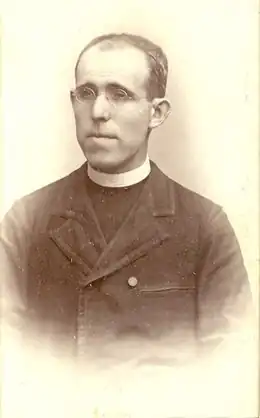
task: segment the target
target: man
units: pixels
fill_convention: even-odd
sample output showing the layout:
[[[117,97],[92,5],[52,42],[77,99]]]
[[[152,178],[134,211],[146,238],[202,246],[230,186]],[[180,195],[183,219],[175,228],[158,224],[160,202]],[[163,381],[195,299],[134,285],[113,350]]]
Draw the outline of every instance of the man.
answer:
[[[226,216],[219,206],[176,183],[160,171],[147,155],[148,142],[151,131],[163,123],[170,112],[170,102],[165,98],[167,75],[167,59],[162,49],[143,37],[127,34],[109,34],[95,39],[83,49],[78,59],[75,70],[76,89],[71,92],[71,101],[75,116],[77,139],[87,161],[84,165],[66,177],[33,193],[17,202],[6,216],[2,226],[2,250],[5,261],[6,292],[12,297],[6,315],[12,324],[14,313],[22,322],[22,333],[36,335],[45,343],[53,346],[61,353],[93,358],[137,356],[142,359],[155,348],[158,357],[158,347],[166,347],[174,359],[180,359],[184,351],[200,352],[222,342],[240,325],[250,298],[248,279],[237,240]]]

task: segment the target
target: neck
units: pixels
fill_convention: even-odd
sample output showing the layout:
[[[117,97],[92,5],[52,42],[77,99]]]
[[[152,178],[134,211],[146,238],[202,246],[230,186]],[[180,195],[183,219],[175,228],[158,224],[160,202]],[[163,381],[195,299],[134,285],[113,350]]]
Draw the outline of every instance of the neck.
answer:
[[[138,183],[144,180],[149,175],[151,170],[149,158],[147,154],[145,161],[138,167],[132,170],[120,173],[115,174],[109,173],[105,173],[98,171],[92,167],[88,163],[88,175],[91,180],[97,184],[104,187],[115,187],[113,188],[127,187]]]

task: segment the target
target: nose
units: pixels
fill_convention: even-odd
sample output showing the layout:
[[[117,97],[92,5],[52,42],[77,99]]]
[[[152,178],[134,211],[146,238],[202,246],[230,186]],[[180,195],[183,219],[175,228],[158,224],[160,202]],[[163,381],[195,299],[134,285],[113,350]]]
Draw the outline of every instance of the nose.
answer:
[[[104,94],[97,96],[93,104],[92,111],[92,119],[95,120],[108,120],[110,117],[110,106],[108,101]]]

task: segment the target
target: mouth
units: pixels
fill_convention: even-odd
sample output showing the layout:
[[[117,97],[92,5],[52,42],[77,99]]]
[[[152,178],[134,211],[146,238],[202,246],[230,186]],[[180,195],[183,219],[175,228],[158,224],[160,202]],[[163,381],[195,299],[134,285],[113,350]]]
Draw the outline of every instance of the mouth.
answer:
[[[100,139],[116,139],[116,136],[108,134],[94,133],[92,133],[88,135],[88,137]]]

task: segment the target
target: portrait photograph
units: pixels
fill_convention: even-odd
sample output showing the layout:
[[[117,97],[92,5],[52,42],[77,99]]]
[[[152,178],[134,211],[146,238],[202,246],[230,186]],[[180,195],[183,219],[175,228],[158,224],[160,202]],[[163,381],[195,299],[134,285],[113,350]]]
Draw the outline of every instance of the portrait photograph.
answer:
[[[0,226],[2,418],[257,418],[259,414],[259,126],[259,6],[257,0],[166,0],[162,1],[76,0],[39,2],[8,0],[3,6],[2,53],[2,177]]]

